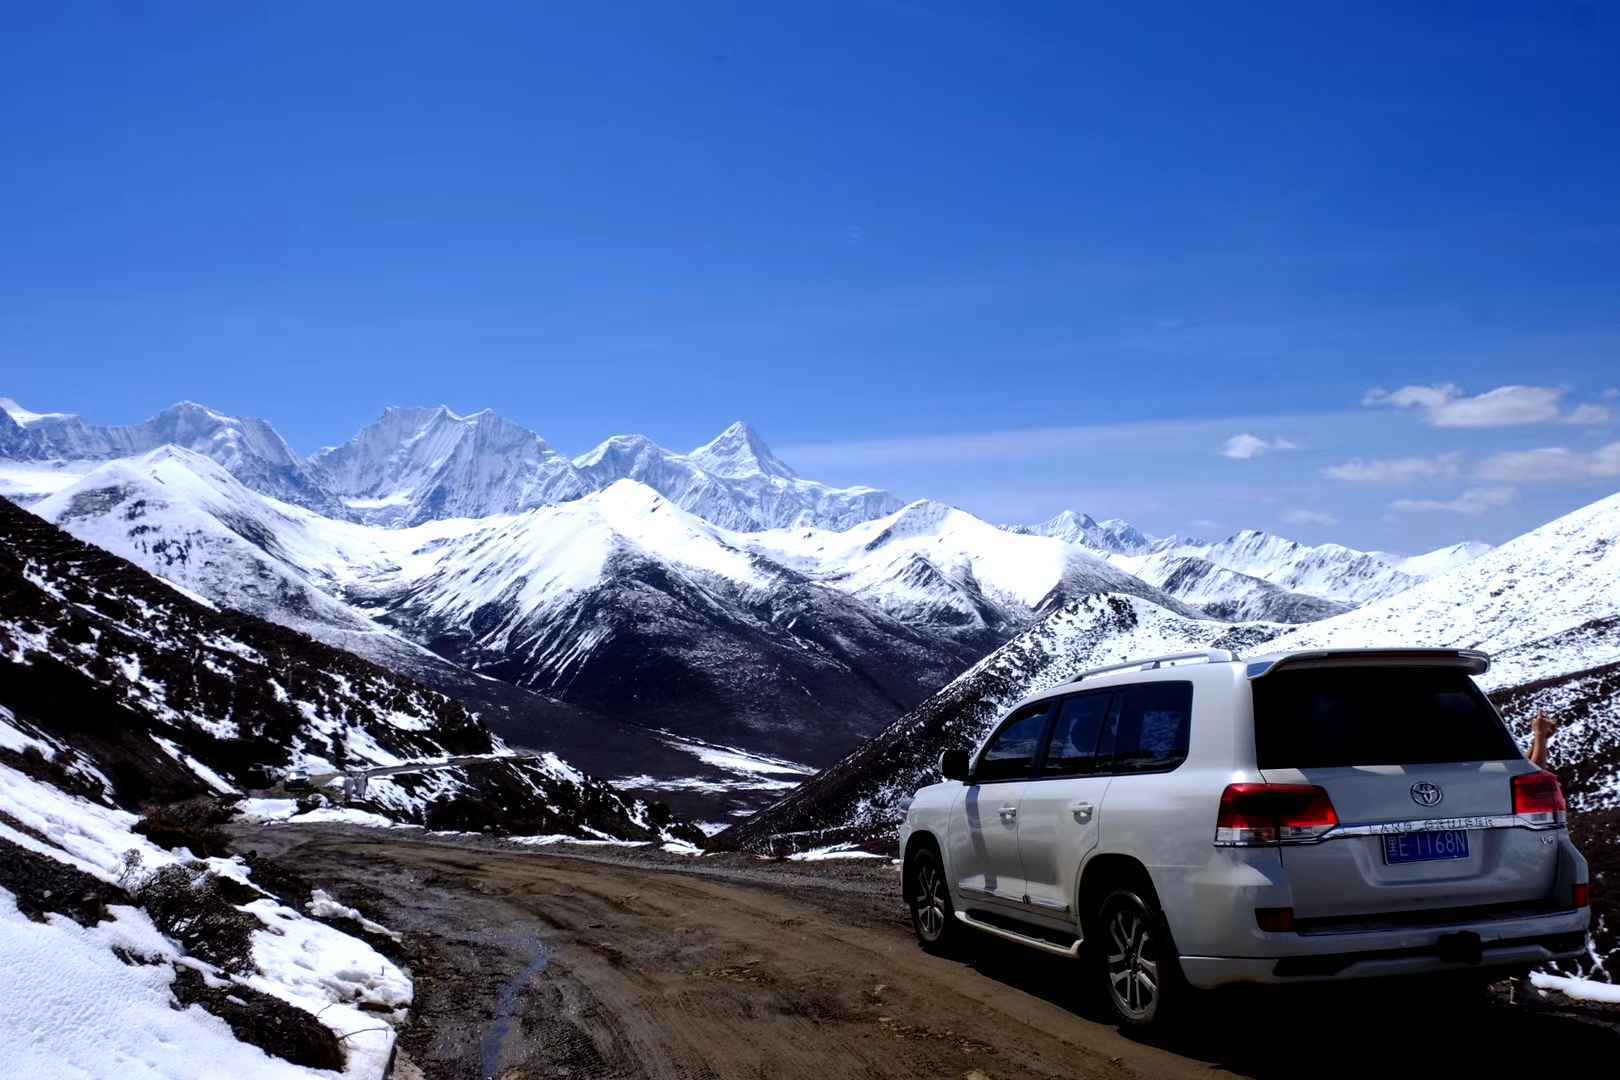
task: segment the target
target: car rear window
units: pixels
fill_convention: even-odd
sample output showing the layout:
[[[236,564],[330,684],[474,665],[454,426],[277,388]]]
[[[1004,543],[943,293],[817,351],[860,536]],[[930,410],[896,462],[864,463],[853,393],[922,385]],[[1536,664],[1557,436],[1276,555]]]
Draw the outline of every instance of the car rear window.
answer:
[[[1478,687],[1466,673],[1451,669],[1358,668],[1281,670],[1252,682],[1258,762],[1260,769],[1439,763],[1511,759],[1519,756],[1519,750]]]

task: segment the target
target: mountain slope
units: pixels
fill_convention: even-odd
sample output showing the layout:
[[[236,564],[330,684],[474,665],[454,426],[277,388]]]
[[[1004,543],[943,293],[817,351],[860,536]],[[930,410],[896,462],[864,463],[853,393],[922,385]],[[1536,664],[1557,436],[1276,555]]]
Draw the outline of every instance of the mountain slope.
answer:
[[[1265,580],[1219,566],[1207,559],[1165,551],[1142,559],[1137,564],[1136,575],[1148,583],[1216,618],[1232,621],[1258,620],[1285,623],[1306,623],[1330,617],[1351,609],[1352,605],[1290,591]]]
[[[437,546],[410,579],[377,578],[371,585],[385,621],[445,654],[488,674],[640,723],[814,762],[830,760],[875,726],[873,720],[901,713],[972,658],[950,645],[758,555],[734,535],[683,512],[656,493],[633,481],[622,481],[589,498],[501,520]]]
[[[1360,604],[1397,593],[1417,583],[1418,577],[1400,571],[1375,555],[1335,544],[1308,545],[1256,530],[1244,530],[1220,541],[1206,544],[1185,544],[1173,549],[1174,553],[1202,558],[1220,567],[1272,583],[1289,591],[1343,603]],[[1140,559],[1116,557],[1114,563],[1134,572]]]
[[[54,781],[100,803],[125,807],[205,793],[230,793],[250,785],[255,770],[297,768],[320,772],[508,752],[464,705],[414,681],[255,617],[201,605],[118,557],[90,546],[7,501],[0,499],[0,712],[19,739],[0,740],[0,761],[19,765],[28,739],[43,751]],[[497,761],[440,770],[418,797],[378,808],[401,820],[439,824],[480,818],[478,827],[580,835],[589,827],[639,839],[657,835],[647,826],[645,808],[558,761]]]
[[[1614,495],[1556,519],[1446,573],[1381,601],[1325,621],[1300,627],[1278,641],[1279,648],[1398,643],[1477,648],[1494,654],[1558,635],[1590,623],[1620,615],[1620,495]],[[1597,657],[1583,650],[1582,661],[1572,660],[1564,649],[1546,649],[1535,655],[1510,657],[1487,677],[1491,686],[1510,685],[1572,670]],[[1620,659],[1619,643],[1608,658]]]

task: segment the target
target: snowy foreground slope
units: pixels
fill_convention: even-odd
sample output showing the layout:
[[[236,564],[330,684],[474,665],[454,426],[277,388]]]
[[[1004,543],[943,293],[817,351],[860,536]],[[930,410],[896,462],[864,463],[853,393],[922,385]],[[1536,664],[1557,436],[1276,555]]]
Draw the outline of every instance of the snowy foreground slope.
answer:
[[[251,867],[239,858],[201,857],[183,847],[173,851],[138,833],[136,815],[60,789],[0,763],[0,1019],[7,1075],[32,1078],[125,1077],[135,1080],[322,1077],[383,1078],[413,995],[411,979],[371,945],[314,916],[331,907],[272,894],[255,883]],[[49,761],[60,748],[22,733],[0,708],[0,745],[28,744]]]

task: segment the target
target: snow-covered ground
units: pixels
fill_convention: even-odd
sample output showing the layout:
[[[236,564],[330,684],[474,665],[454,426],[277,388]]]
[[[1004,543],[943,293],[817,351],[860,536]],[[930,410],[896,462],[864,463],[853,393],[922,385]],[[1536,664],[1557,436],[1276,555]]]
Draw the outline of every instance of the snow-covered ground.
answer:
[[[181,1008],[171,990],[179,966],[198,970],[210,987],[238,984],[296,1005],[341,1036],[346,1055],[343,1077],[382,1078],[412,995],[410,978],[371,946],[312,919],[268,895],[239,907],[263,924],[252,936],[252,971],[233,975],[192,955],[162,933],[142,907],[112,904],[105,920],[87,927],[60,913],[35,922],[19,911],[14,893],[0,887],[0,1044],[5,1047],[7,1075],[39,1079],[119,1076],[131,1080],[231,1077],[265,1078],[330,1077],[335,1074],[297,1066],[236,1039],[226,1022],[195,1004]],[[112,884],[125,880],[133,852],[142,873],[189,860],[187,853],[170,852],[133,831],[136,815],[85,801],[0,764],[0,838]],[[251,884],[249,867],[238,859],[206,858],[201,865],[224,877]]]

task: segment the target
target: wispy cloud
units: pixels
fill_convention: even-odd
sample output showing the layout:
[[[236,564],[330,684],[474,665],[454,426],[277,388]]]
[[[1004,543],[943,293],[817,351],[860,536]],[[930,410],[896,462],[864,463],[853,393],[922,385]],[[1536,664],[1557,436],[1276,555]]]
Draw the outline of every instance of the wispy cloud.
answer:
[[[1305,509],[1290,509],[1280,515],[1281,520],[1287,524],[1301,526],[1332,526],[1338,524],[1338,518],[1331,514]]]
[[[1566,423],[1577,425],[1601,425],[1609,422],[1612,417],[1612,410],[1607,406],[1596,404],[1582,404],[1573,409],[1565,418]]]
[[[1342,481],[1373,483],[1402,483],[1420,479],[1457,475],[1463,456],[1455,451],[1432,457],[1415,457],[1367,460],[1358,458],[1325,468],[1322,474],[1328,478]]]
[[[1465,490],[1459,497],[1450,500],[1398,499],[1391,504],[1392,509],[1402,512],[1447,512],[1478,516],[1491,510],[1511,504],[1517,497],[1517,491],[1511,487],[1491,487]]]
[[[1558,419],[1564,389],[1516,385],[1502,386],[1475,396],[1466,396],[1456,384],[1447,383],[1436,385],[1409,385],[1393,391],[1375,387],[1362,398],[1363,405],[1422,409],[1430,425],[1451,428],[1487,428],[1551,422]]]
[[[1298,445],[1282,437],[1277,437],[1269,440],[1246,432],[1228,438],[1220,451],[1222,456],[1235,460],[1249,460],[1273,452],[1299,449]]]
[[[1529,450],[1498,453],[1481,463],[1478,472],[1482,478],[1501,482],[1525,484],[1530,483],[1586,482],[1620,476],[1620,442],[1614,442],[1590,451],[1580,451],[1562,447],[1548,447]]]

